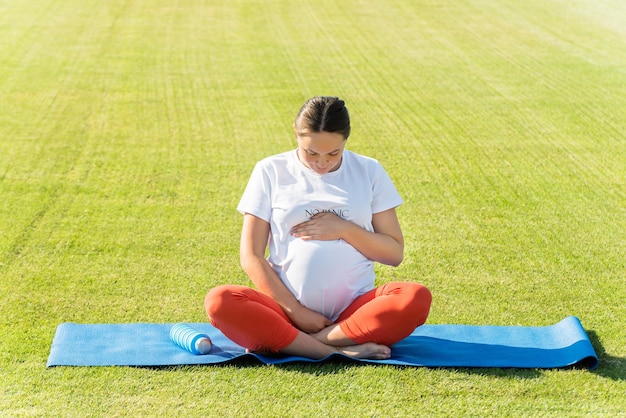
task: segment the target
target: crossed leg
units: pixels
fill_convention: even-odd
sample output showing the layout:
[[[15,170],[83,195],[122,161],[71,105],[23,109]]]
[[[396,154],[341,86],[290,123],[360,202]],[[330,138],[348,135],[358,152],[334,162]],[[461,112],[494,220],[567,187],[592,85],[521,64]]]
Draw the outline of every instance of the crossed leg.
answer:
[[[307,334],[297,329],[282,310],[279,305],[268,296],[248,287],[233,285],[219,286],[210,291],[205,300],[205,306],[211,323],[229,338],[238,344],[252,351],[281,353],[319,359],[334,353],[341,353],[354,358],[381,359],[389,358],[391,354],[390,346],[409,335],[415,328],[425,322],[429,311],[431,300],[430,292],[423,286],[415,283],[393,282],[372,290],[359,297],[341,314],[336,323],[314,334]]]

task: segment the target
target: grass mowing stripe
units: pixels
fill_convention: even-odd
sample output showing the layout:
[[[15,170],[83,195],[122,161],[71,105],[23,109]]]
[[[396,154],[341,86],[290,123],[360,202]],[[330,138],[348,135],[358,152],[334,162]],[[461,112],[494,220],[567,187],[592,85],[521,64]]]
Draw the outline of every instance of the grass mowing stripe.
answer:
[[[228,415],[265,416],[332,415],[550,415],[619,414],[624,408],[624,303],[625,241],[624,84],[623,4],[617,1],[427,1],[261,2],[70,1],[44,0],[36,3],[0,3],[0,274],[3,284],[0,293],[0,415],[79,415],[78,411],[112,415],[199,414],[209,410]],[[202,298],[208,287],[227,282],[248,283],[238,266],[237,244],[241,219],[234,208],[256,159],[294,147],[291,119],[306,97],[322,93],[346,97],[355,123],[349,148],[381,159],[406,200],[399,210],[407,241],[405,262],[397,270],[378,265],[379,282],[408,278],[426,282],[436,295],[431,323],[453,322],[543,325],[576,313],[601,349],[601,365],[595,372],[516,370],[433,370],[325,365],[320,366],[129,369],[43,369],[55,326],[61,322],[203,321]]]

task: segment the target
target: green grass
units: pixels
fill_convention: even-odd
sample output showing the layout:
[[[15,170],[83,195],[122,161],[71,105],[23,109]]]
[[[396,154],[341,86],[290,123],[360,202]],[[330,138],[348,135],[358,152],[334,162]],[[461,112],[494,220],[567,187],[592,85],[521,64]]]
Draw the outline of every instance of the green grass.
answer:
[[[626,130],[626,4],[620,0],[325,1],[41,0],[26,2],[0,1],[0,416],[347,416],[626,416]],[[44,368],[55,329],[60,322],[168,322],[205,320],[202,303],[206,290],[221,283],[248,283],[238,264],[238,238],[241,219],[234,209],[256,159],[295,147],[290,123],[303,100],[317,94],[337,94],[347,101],[354,122],[349,148],[377,158],[384,164],[406,201],[399,211],[407,242],[404,264],[397,268],[377,267],[379,283],[399,278],[424,282],[435,294],[430,323],[549,325],[570,314],[580,317],[602,361],[596,370],[428,369],[325,364],[272,367],[256,366],[153,368]]]

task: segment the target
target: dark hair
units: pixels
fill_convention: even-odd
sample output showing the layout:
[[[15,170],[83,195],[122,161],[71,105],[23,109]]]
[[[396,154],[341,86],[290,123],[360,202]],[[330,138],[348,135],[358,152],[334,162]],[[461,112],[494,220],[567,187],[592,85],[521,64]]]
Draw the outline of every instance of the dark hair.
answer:
[[[317,133],[321,132],[340,133],[347,139],[350,133],[350,120],[348,111],[343,100],[337,97],[321,96],[317,96],[306,101],[296,116],[294,125],[297,132],[308,131]]]

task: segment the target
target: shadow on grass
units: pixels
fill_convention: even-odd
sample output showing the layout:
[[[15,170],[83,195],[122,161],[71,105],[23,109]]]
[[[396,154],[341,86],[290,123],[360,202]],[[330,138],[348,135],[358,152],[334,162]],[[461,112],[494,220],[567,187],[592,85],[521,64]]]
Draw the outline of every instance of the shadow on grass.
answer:
[[[626,358],[613,356],[609,355],[604,348],[596,332],[594,331],[586,331],[599,359],[599,365],[593,370],[591,372],[598,375],[615,380],[626,380]]]
[[[506,378],[525,379],[535,379],[541,377],[541,370],[533,369],[499,368],[469,368],[447,367],[422,367],[431,370],[447,371],[455,373],[462,373],[486,376]],[[293,364],[287,367],[284,364],[282,367],[294,371],[308,373],[315,375],[324,375],[341,373],[345,372],[354,367],[361,367],[365,366],[376,367],[386,367],[396,369],[414,369],[414,366],[383,365],[379,366],[375,365],[365,365],[354,362],[331,361],[323,364],[323,369],[317,365],[305,364],[299,365]]]
[[[169,366],[146,367],[156,370],[168,370],[172,371],[181,370],[185,370],[197,367],[208,367],[244,369],[257,369],[273,367],[281,370],[314,375],[319,376],[340,374],[344,373],[354,367],[361,367],[366,366],[361,363],[347,359],[335,358],[320,362],[300,362],[296,361],[282,364],[267,364],[251,357],[240,357],[227,362],[211,364],[181,365]]]
[[[213,367],[228,367],[245,369],[256,368],[276,367],[288,372],[304,373],[316,376],[336,375],[345,373],[357,367],[383,367],[395,369],[413,369],[413,366],[403,366],[384,364],[379,365],[371,364],[366,364],[338,357],[321,362],[293,362],[281,364],[266,364],[251,358],[236,359],[231,362],[209,365]],[[493,377],[507,379],[511,378],[520,379],[539,379],[547,369],[504,368],[466,367],[423,367],[432,370],[441,370],[472,375]],[[626,359],[610,356],[603,352],[597,352],[600,359],[599,367],[589,372],[594,374],[615,380],[626,380]],[[191,367],[198,367],[197,366],[182,366],[158,367],[154,369],[166,369],[170,370],[185,369]],[[586,367],[572,366],[552,370],[584,370]],[[594,343],[596,350],[598,346]]]
[[[268,365],[253,361],[239,361],[228,364],[229,366],[246,368],[253,367],[278,367],[282,370],[319,376],[332,375],[345,373],[354,368],[361,367],[383,367],[401,370],[402,369],[413,369],[416,367],[408,366],[383,364],[379,365],[371,364],[365,364],[347,359],[335,358],[319,363],[296,362],[274,365]],[[535,369],[503,368],[471,368],[449,367],[422,367],[431,370],[442,370],[457,373],[462,373],[505,378],[528,379],[533,379],[541,377],[543,370]]]
[[[332,375],[345,373],[357,367],[380,367],[396,369],[414,369],[414,366],[410,366],[383,364],[366,364],[337,356],[322,362],[292,362],[280,364],[265,364],[252,358],[240,359],[231,362],[219,364],[213,366],[225,366],[239,368],[252,368],[275,367],[280,368],[281,370],[318,376]],[[463,373],[506,378],[529,379],[534,379],[542,376],[542,370],[536,369],[504,368],[473,368],[451,367],[424,367],[418,366],[418,368],[424,368],[432,370],[445,370],[457,373]]]

